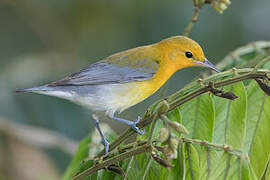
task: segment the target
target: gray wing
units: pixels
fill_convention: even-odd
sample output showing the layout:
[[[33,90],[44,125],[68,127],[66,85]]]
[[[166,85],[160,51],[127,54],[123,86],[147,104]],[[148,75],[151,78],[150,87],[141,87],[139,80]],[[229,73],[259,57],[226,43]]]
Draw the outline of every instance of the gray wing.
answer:
[[[142,59],[135,62],[141,65],[133,68],[129,67],[129,64],[118,66],[111,62],[101,61],[93,64],[72,74],[61,80],[49,84],[49,86],[67,86],[98,85],[103,84],[124,83],[134,81],[143,81],[152,78],[158,69],[158,63],[155,61],[153,61],[154,64],[149,64],[149,60]]]

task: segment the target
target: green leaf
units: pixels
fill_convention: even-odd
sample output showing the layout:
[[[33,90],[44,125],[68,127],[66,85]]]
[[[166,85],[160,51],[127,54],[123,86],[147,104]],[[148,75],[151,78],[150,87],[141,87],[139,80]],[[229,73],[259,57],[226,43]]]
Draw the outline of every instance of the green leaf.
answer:
[[[87,136],[81,141],[78,147],[78,149],[73,158],[70,164],[65,172],[64,176],[63,176],[62,180],[70,180],[76,173],[80,171],[81,166],[81,162],[86,158],[88,157],[89,151],[89,144],[91,143],[91,139],[90,136]],[[91,163],[89,165],[90,167]]]
[[[213,173],[213,167],[216,162],[214,161],[218,158],[217,157],[215,150],[212,149],[206,146],[203,146],[196,148],[199,149],[200,165],[202,173],[201,174],[200,179],[209,179]]]
[[[254,81],[253,81],[248,85],[247,92],[248,101],[247,112],[247,123],[246,134],[244,142],[244,150],[247,154],[250,150],[250,148],[252,143],[252,139],[254,136],[256,128],[256,124],[257,124],[259,119],[260,119],[259,115],[263,108],[265,104],[264,105],[264,100],[265,96],[264,92],[258,88],[258,84]]]
[[[120,176],[121,178],[121,176],[111,171],[107,170],[102,170],[99,172],[103,175],[101,175],[101,179],[113,179],[117,176]]]
[[[225,152],[221,152],[217,153],[216,151],[210,151],[209,155],[208,159],[209,158],[207,177],[207,178],[212,180],[217,179],[221,179],[221,177],[224,177],[226,173],[228,164],[230,161],[231,156],[229,156],[229,154]]]
[[[260,178],[267,164],[267,162],[270,152],[270,97],[264,94],[258,87],[255,82],[251,82],[248,88],[248,97],[250,101],[247,122],[248,124],[245,149],[249,154],[251,165],[257,177]]]
[[[207,94],[204,94],[188,102],[179,108],[181,113],[181,117],[183,125],[187,128],[190,133],[189,137],[210,141],[212,141],[213,130],[214,126],[214,105],[211,97]]]
[[[128,176],[129,177],[130,174],[128,174],[132,171],[130,171],[132,168],[132,164],[134,160],[134,156],[131,157],[131,158],[124,160],[123,165],[122,166],[125,172],[126,177],[125,180]],[[117,180],[122,180],[123,178],[119,176],[118,176],[114,179]]]
[[[164,180],[168,179],[170,171],[168,168],[165,168],[159,164],[153,159],[152,159],[148,153],[144,153],[134,157],[134,158],[130,163],[129,169],[127,174],[126,175],[126,180],[135,180],[139,179],[141,180],[146,179],[144,180],[159,179]]]
[[[224,175],[223,179],[234,180],[239,180],[241,176],[241,171],[242,165],[241,167],[241,162],[240,158],[235,157],[237,156],[230,155],[230,160],[229,165],[227,164],[226,168],[225,173],[228,173]]]
[[[185,174],[185,167],[184,169],[185,163],[184,165],[185,158],[184,153],[181,152],[184,151],[184,147],[185,146],[181,145],[178,150],[178,155],[177,159],[173,159],[172,162],[172,166],[169,170],[168,177],[169,180],[181,179],[185,179],[183,178]]]
[[[193,165],[192,169],[194,172],[200,172],[196,174],[200,176],[197,177],[193,176],[195,177],[192,179],[206,180],[230,179],[229,180],[233,179],[237,180],[243,178],[241,177],[246,177],[243,179],[247,180],[249,179],[248,168],[248,162],[247,158],[239,158],[239,157],[229,153],[225,152],[217,152],[216,150],[206,146],[201,146],[200,151],[196,151],[198,152],[199,160],[199,167]],[[195,149],[198,149],[198,145],[194,145]],[[199,169],[199,171],[194,170]],[[188,163],[188,161],[185,162]]]
[[[256,176],[254,171],[253,168],[252,169],[250,162],[249,164],[249,173],[252,180],[258,180],[257,176]]]
[[[247,180],[251,179],[249,169],[249,162],[248,157],[242,156],[240,160],[240,169],[241,167],[240,171],[240,175],[239,179]]]
[[[130,180],[141,179],[143,176],[144,171],[146,170],[147,164],[148,164],[150,160],[145,153],[138,155],[132,159],[130,163],[129,164],[129,169],[127,174],[126,175],[126,180]],[[144,158],[144,163],[142,162],[143,160]]]
[[[138,155],[130,162],[128,174],[127,172],[126,176],[126,180],[131,180],[142,179],[145,173],[148,173],[145,171],[148,171],[147,168],[148,163],[150,163],[150,159],[147,154],[143,153],[143,154]]]
[[[167,115],[168,119],[170,119],[172,121],[177,121],[175,122],[181,123],[181,114],[179,109],[178,108],[174,109],[174,110],[169,112]]]
[[[214,135],[213,142],[220,144],[228,144],[235,149],[241,149],[243,144],[243,140],[245,133],[246,114],[247,110],[247,97],[246,93],[245,88],[242,82],[228,86],[223,89],[226,91],[232,92],[239,97],[233,101],[232,100],[224,99],[219,97],[215,97],[215,107],[216,117]]]
[[[263,175],[261,179],[263,180],[267,180],[270,179],[270,156],[269,156],[267,165]]]
[[[79,169],[77,173],[85,171],[87,169],[93,165],[93,160],[86,160],[88,161],[84,161],[80,163]],[[97,174],[99,173],[95,173],[90,176],[83,179],[84,180],[97,180]]]
[[[199,157],[198,153],[196,149],[192,144],[188,143],[186,144],[185,145],[185,151],[186,163],[185,161],[186,166],[186,170],[187,174],[186,179],[189,180],[194,180],[199,179],[199,178],[201,174],[200,165]]]

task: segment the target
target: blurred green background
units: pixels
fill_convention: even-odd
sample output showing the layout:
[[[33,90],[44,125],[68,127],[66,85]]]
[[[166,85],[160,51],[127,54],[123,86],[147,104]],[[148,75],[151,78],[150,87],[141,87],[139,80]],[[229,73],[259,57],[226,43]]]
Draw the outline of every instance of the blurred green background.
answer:
[[[70,142],[74,144],[92,131],[93,125],[90,120],[90,112],[65,100],[34,94],[15,94],[14,89],[41,85],[62,78],[70,73],[117,52],[138,46],[153,43],[170,36],[180,35],[192,16],[193,5],[191,0],[70,0],[61,1],[49,0],[44,1],[38,0],[0,0],[0,123],[0,179],[7,177],[16,179],[14,174],[23,174],[22,179],[31,179],[32,174],[27,174],[28,169],[45,169],[56,176],[49,179],[57,179],[65,169],[71,157],[69,150],[61,149],[58,143],[47,147],[45,143],[47,136],[35,135],[36,131],[40,132],[45,129],[59,133],[57,136],[68,137]],[[219,61],[228,53],[238,47],[257,40],[270,40],[270,0],[264,0],[256,1],[252,0],[234,1],[223,14],[219,14],[209,6],[202,7],[199,20],[192,30],[191,37],[202,45],[208,59],[215,63]],[[205,69],[199,68],[189,68],[176,73],[169,81],[166,95],[171,94],[182,87]],[[133,120],[138,114],[143,115],[146,108],[158,98],[158,92],[154,96],[124,112],[123,116]],[[108,122],[118,132],[123,131],[126,127],[109,120]],[[34,128],[25,132],[20,130],[29,127]],[[18,164],[22,160],[22,167],[14,167]],[[27,132],[31,132],[29,136],[23,137]],[[10,171],[13,165],[16,172]],[[56,139],[51,138],[49,144]],[[34,161],[34,154],[38,156]],[[35,137],[32,142],[30,137]]]

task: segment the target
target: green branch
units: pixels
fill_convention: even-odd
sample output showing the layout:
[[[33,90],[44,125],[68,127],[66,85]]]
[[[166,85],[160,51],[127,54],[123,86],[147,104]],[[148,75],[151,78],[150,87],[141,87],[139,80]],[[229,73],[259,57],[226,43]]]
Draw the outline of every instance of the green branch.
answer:
[[[74,180],[79,180],[83,179],[83,178],[88,176],[95,172],[115,163],[123,160],[128,158],[146,151],[150,148],[149,147],[148,145],[142,145],[144,146],[137,147],[137,148],[123,153],[106,160],[101,163],[96,164],[92,167],[76,175],[71,179]]]
[[[135,155],[151,151],[152,147],[148,145],[146,141],[142,141],[140,146],[137,147],[128,151],[121,153],[111,158],[109,158],[105,160],[100,163],[96,164],[90,168],[76,175],[71,179],[73,180],[80,180],[98,171],[118,162],[123,160],[134,156]],[[181,143],[188,143],[197,144],[201,146],[211,147],[218,150],[225,151],[230,154],[238,157],[241,158],[245,156],[245,154],[237,150],[234,150],[231,146],[227,145],[221,145],[209,142],[204,140],[194,139],[182,137],[177,140]],[[127,148],[133,147],[131,145],[127,145],[126,149]],[[152,158],[149,160],[152,161]]]

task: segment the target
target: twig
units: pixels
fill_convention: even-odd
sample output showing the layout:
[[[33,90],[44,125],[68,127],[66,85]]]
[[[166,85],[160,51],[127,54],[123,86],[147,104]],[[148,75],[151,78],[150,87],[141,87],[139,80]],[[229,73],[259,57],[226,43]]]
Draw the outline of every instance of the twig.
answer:
[[[214,74],[202,80],[201,79],[201,84],[198,84],[197,82],[193,82],[183,88],[179,91],[171,95],[167,98],[169,100],[167,101],[173,100],[177,98],[183,97],[185,95],[195,90],[200,88],[202,83],[203,84],[207,84],[212,81],[216,81],[220,79],[226,78],[231,76],[235,76],[235,72],[234,72],[230,70],[215,74]],[[243,69],[237,69],[237,73],[240,75],[250,73],[253,71],[253,68],[245,68]],[[259,69],[255,72],[260,73],[269,73],[269,70],[263,69]]]
[[[258,50],[258,48],[262,50],[270,48],[270,42],[266,41],[257,41],[250,44],[249,44],[245,46],[239,48],[235,50],[228,55],[220,61],[221,62],[216,65],[221,71],[222,69],[223,71],[224,67],[228,67],[233,66],[235,59],[233,56],[236,55],[236,56],[241,58],[241,56],[247,55],[256,52],[256,49],[254,47],[255,44],[257,48]],[[253,64],[254,60],[250,61],[248,61],[249,67],[254,67],[251,65]],[[257,61],[256,59],[255,61]],[[253,63],[251,64],[249,63]],[[242,66],[241,68],[243,68]]]
[[[231,84],[249,79],[263,78],[267,77],[267,73],[261,73],[255,72],[257,73],[249,73],[241,75],[218,82],[214,84],[214,87],[218,88],[221,87],[226,86]],[[175,101],[170,103],[170,111],[174,109],[184,103],[198,96],[211,90],[211,87],[207,86],[206,86],[184,96],[180,98],[175,100]],[[269,73],[270,70],[265,70]]]
[[[102,163],[94,165],[94,166],[82,172],[77,175],[76,175],[71,179],[74,180],[80,180],[87,176],[88,176],[97,171],[115,163],[125,159],[149,150],[150,146],[146,145],[144,145],[142,146],[124,153],[120,154],[102,162]]]
[[[185,27],[183,35],[186,36],[188,36],[190,33],[193,26],[198,20],[199,13],[200,7],[196,6],[194,6],[193,15],[190,21],[186,27]]]
[[[158,119],[157,115],[152,121],[153,121],[151,124],[150,128],[150,132],[148,138],[148,145],[150,145],[151,147],[152,143],[152,138],[156,123]]]
[[[262,81],[258,79],[255,79],[255,80],[263,91],[269,96],[270,96],[270,86],[269,86],[265,83]],[[269,81],[269,78],[268,79]]]
[[[199,6],[194,3],[193,15],[191,19],[185,28],[183,34],[183,36],[189,36],[190,33],[192,28],[193,28],[193,25],[198,21],[199,11],[201,7],[202,6]],[[160,94],[160,99],[164,98],[164,95],[166,91],[168,85],[166,82],[161,89]]]
[[[209,91],[215,95],[216,96],[228,99],[233,100],[239,97],[234,94],[235,93],[230,92],[226,92],[222,90],[217,89],[211,86],[211,85],[215,86],[213,85],[215,84],[209,83],[209,85],[211,89]]]
[[[186,138],[187,137],[183,137],[179,139],[180,142],[189,143],[197,144],[201,146],[214,147],[212,148],[219,149],[225,151],[226,151],[231,154],[235,155],[239,157],[243,154],[242,152],[232,149],[232,147],[228,145],[221,145],[213,143],[208,142],[208,141],[196,139]]]
[[[73,180],[80,180],[87,176],[88,176],[97,171],[115,163],[141,153],[146,152],[151,150],[151,146],[145,144],[141,146],[140,146],[135,149],[129,151],[118,155],[102,162],[98,164],[96,164],[92,167],[78,174],[71,179]],[[243,153],[240,151],[238,151],[231,148],[233,147],[226,145],[221,145],[213,143],[208,142],[208,141],[196,139],[192,139],[183,137],[178,139],[180,143],[190,143],[197,144],[201,146],[213,147],[213,148],[225,151],[230,154],[234,155],[240,158],[241,158],[245,157]],[[169,164],[166,164],[167,167],[170,167]],[[166,160],[164,161],[167,163],[168,163]]]
[[[254,67],[253,72],[254,72],[259,68],[263,66],[266,62],[270,60],[270,56],[267,57],[263,59]]]

